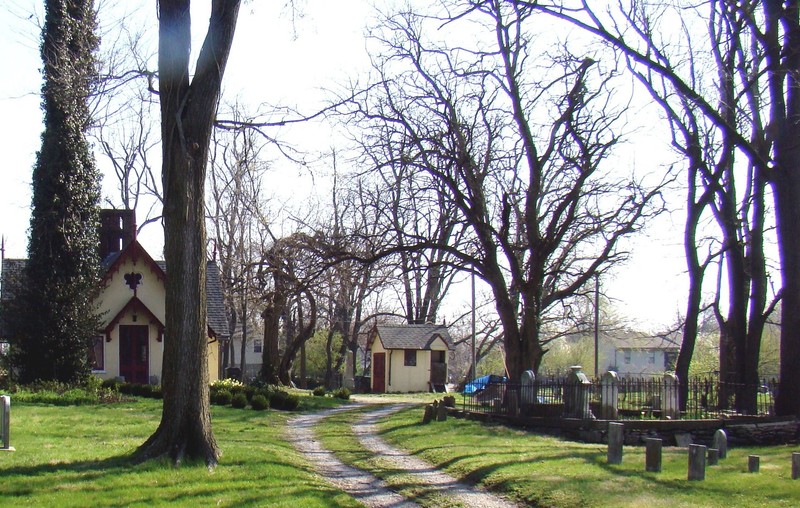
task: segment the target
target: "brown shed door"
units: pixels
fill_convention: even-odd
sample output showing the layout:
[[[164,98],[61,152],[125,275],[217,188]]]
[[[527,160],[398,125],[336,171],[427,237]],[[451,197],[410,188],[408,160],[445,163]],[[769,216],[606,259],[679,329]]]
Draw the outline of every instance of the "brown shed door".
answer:
[[[372,376],[372,389],[373,393],[384,393],[386,389],[385,384],[385,369],[386,353],[376,353],[373,355]]]
[[[431,377],[430,381],[432,385],[444,385],[447,380],[447,375],[446,352],[443,351],[431,350]]]
[[[147,384],[148,380],[149,348],[148,350],[149,327],[145,325],[120,325],[120,375],[124,377],[125,381],[130,383]]]

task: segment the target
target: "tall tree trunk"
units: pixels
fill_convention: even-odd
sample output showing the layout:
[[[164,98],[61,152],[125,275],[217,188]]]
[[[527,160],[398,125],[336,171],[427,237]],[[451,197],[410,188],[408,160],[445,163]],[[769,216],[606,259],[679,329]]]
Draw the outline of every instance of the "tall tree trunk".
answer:
[[[140,461],[168,454],[176,465],[186,458],[204,461],[210,467],[216,465],[220,453],[212,431],[210,414],[207,352],[206,277],[206,249],[204,187],[211,131],[220,92],[222,78],[233,38],[240,2],[236,0],[213,0],[208,31],[190,82],[189,63],[191,43],[190,0],[160,0],[158,4],[159,22],[159,77],[162,137],[162,174],[164,194],[165,260],[167,265],[165,338],[162,373],[164,398],[161,423],[155,432],[136,452],[135,458]]]

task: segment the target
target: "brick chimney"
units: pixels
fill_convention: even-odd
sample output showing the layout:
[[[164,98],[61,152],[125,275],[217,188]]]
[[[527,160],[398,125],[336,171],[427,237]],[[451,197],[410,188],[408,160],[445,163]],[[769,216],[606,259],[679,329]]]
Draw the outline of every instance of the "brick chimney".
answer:
[[[120,210],[106,209],[100,211],[100,226],[99,237],[100,243],[99,247],[100,259],[103,260],[111,254],[119,252],[123,249],[136,238],[136,223],[134,210]]]

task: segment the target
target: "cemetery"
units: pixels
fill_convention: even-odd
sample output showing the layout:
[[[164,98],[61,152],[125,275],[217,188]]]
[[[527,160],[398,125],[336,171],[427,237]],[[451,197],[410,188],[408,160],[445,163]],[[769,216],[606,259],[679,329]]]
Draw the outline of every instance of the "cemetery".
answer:
[[[514,426],[522,427],[586,442],[607,443],[609,422],[623,422],[623,442],[632,445],[642,445],[650,438],[659,438],[668,446],[686,446],[692,443],[709,443],[717,431],[723,429],[731,441],[739,445],[758,445],[781,444],[797,440],[800,430],[796,417],[772,417],[770,404],[765,396],[758,415],[743,415],[723,411],[718,401],[720,386],[695,382],[689,391],[689,400],[684,410],[680,410],[679,381],[672,372],[653,379],[620,379],[615,372],[607,372],[597,381],[591,381],[576,365],[565,379],[537,380],[529,370],[517,385],[499,378],[478,390],[462,395],[462,401],[451,411],[455,415],[482,420],[502,421]]]

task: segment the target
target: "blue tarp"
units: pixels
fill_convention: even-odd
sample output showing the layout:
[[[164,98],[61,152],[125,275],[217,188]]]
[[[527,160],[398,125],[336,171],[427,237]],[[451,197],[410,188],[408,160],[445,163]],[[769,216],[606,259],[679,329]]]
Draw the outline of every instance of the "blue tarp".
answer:
[[[473,380],[465,385],[463,392],[466,395],[477,393],[485,389],[487,385],[492,384],[507,383],[507,377],[495,375],[488,375]]]

